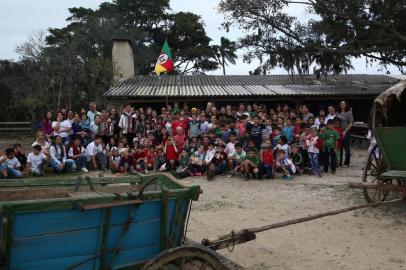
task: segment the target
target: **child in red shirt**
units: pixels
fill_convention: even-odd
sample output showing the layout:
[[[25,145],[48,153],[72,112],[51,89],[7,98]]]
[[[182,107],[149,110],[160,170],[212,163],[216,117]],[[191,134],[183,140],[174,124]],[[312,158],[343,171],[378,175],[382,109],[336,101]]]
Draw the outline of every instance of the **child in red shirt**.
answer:
[[[184,133],[184,129],[181,127],[177,127],[176,129],[176,133],[173,137],[174,140],[177,148],[179,152],[180,153],[184,147],[185,146],[186,136]]]
[[[173,137],[168,137],[168,139],[165,144],[164,150],[165,160],[170,170],[175,170],[176,168],[176,162],[178,158],[179,152],[174,140]]]
[[[156,171],[157,169],[154,165],[157,157],[157,153],[156,152],[155,147],[154,145],[150,145],[148,148],[147,157],[147,170],[152,170]]]
[[[269,179],[273,178],[274,157],[271,148],[268,144],[264,143],[261,146],[260,155],[259,153],[260,161],[259,167],[260,169],[260,174],[262,178],[269,178]]]
[[[138,145],[136,150],[134,154],[133,155],[133,161],[134,169],[135,171],[148,173],[147,168],[147,153],[148,151],[142,145]]]

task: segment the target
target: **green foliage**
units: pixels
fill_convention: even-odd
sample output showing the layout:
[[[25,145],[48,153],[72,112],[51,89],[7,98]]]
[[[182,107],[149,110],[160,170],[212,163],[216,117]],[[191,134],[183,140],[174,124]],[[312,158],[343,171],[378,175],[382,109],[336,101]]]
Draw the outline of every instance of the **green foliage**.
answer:
[[[352,68],[350,58],[365,56],[370,61],[374,61],[384,66],[391,64],[396,65],[402,72],[406,64],[406,0],[391,0],[387,1],[373,0],[310,0],[300,1],[278,0],[222,0],[219,5],[219,9],[225,16],[224,28],[229,31],[234,25],[246,33],[239,41],[239,47],[248,49],[248,53],[244,55],[244,60],[248,62],[258,58],[261,63],[261,69],[267,70],[279,66],[290,72],[308,73],[311,65],[316,64],[314,71],[318,75],[324,73],[340,73]],[[307,9],[312,19],[307,21],[290,16],[287,11],[294,5]]]
[[[229,63],[233,64],[234,65],[236,64],[236,60],[238,57],[236,54],[237,47],[236,43],[231,41],[227,38],[221,37],[220,44],[221,45],[216,45],[212,46],[212,49],[214,53],[216,59],[221,66],[223,70],[223,75],[226,75],[225,66]]]
[[[219,68],[218,64],[213,55],[212,49],[209,44],[211,40],[206,33],[200,16],[187,12],[171,13],[168,0],[115,0],[111,2],[103,3],[95,10],[84,8],[71,8],[66,27],[48,29],[48,36],[43,32],[35,33],[28,38],[26,42],[17,47],[17,52],[22,56],[19,62],[0,61],[0,93],[3,99],[0,108],[0,118],[7,121],[18,120],[39,120],[48,109],[72,108],[77,110],[83,107],[87,107],[88,101],[95,101],[102,106],[104,101],[103,94],[113,84],[112,58],[112,38],[126,38],[132,41],[134,55],[135,73],[143,75],[151,73],[164,40],[168,38],[174,58],[177,73],[202,73]]]

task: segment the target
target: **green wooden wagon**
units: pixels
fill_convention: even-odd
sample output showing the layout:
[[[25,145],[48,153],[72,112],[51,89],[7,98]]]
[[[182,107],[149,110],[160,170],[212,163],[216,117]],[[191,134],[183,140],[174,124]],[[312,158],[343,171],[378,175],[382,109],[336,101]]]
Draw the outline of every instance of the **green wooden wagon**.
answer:
[[[163,270],[192,270],[196,269],[207,270],[236,270],[241,268],[208,248],[190,241],[185,236],[192,201],[198,200],[201,191],[198,185],[184,186],[169,176],[162,174],[152,176],[112,178],[90,178],[81,176],[74,179],[44,179],[14,180],[0,181],[0,269],[59,270],[63,269],[76,270],[122,269]]]
[[[359,185],[352,183],[351,187],[362,188],[365,199],[369,202],[383,201],[406,196],[406,97],[406,81],[402,81],[387,90],[375,99],[371,125],[372,133],[376,142],[371,145],[363,172],[362,181]]]

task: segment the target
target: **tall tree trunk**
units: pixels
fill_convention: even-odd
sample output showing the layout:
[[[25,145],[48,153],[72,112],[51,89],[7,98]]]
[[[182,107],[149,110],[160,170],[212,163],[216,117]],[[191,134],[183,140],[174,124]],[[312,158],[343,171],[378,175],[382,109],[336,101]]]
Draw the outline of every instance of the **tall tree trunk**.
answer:
[[[223,55],[222,59],[222,63],[223,75],[225,76],[226,75],[225,64],[225,60]]]

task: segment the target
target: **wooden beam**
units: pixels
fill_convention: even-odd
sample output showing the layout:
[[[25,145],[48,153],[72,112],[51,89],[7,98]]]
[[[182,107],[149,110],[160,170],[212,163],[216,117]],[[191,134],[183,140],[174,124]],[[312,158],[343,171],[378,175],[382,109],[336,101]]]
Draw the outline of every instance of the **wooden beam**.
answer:
[[[202,240],[202,244],[209,247],[217,246],[219,242],[223,244],[224,240],[234,241],[235,237],[239,237],[245,234],[250,233],[257,233],[267,231],[273,229],[306,222],[309,221],[319,219],[324,217],[336,215],[342,213],[353,211],[358,209],[374,207],[385,204],[388,204],[402,201],[403,199],[398,199],[390,201],[383,201],[365,204],[329,211],[322,213],[311,215],[304,217],[294,219],[276,223],[260,227],[255,227],[217,236],[216,237],[208,238]]]

